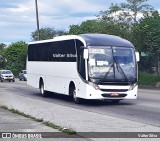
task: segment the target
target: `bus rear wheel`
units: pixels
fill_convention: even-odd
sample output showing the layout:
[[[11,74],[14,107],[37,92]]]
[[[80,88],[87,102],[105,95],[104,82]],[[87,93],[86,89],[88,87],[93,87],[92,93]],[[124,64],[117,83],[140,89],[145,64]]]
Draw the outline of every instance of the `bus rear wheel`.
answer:
[[[44,90],[44,84],[42,80],[40,83],[40,92],[42,97],[46,97],[47,95],[47,91]]]

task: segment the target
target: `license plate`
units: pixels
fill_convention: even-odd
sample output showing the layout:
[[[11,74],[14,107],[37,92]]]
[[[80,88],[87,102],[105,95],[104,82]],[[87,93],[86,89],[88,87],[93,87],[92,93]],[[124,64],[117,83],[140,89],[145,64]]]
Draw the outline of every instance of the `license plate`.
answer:
[[[112,93],[109,95],[114,97],[115,95],[115,97],[120,95],[117,93]]]

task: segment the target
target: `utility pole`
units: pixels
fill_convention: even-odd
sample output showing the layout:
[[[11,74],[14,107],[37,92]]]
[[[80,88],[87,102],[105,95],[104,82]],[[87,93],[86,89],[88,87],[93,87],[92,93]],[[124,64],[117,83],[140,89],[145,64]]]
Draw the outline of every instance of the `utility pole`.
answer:
[[[37,34],[38,40],[40,40],[40,36],[39,23],[38,10],[38,5],[37,0],[35,0],[36,13],[36,17],[37,25],[37,32],[38,36]]]

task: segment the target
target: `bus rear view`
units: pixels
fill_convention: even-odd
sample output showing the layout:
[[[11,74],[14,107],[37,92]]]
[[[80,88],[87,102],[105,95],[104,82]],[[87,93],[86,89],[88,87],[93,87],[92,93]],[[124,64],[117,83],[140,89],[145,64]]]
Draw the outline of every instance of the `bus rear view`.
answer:
[[[29,47],[27,67],[28,71],[28,84],[35,87],[40,88],[42,95],[49,91],[67,95],[72,96],[75,103],[79,103],[83,99],[105,99],[110,100],[114,103],[118,103],[120,100],[127,99],[136,99],[138,87],[137,82],[138,80],[137,63],[139,60],[139,55],[136,51],[132,43],[126,40],[116,36],[103,34],[84,34],[76,36],[78,35],[57,37],[53,39],[30,44]],[[41,46],[46,46],[46,51],[44,47],[41,55],[43,59],[43,53],[48,54],[48,58],[52,58],[51,60],[47,59],[43,60],[32,60],[33,56],[30,56],[31,51],[30,46],[35,47],[33,46],[38,44],[39,48],[36,49],[41,49]],[[58,44],[62,44],[62,49],[58,49]],[[47,72],[41,71],[45,67]],[[66,41],[70,41],[71,42],[67,45]],[[61,70],[64,65],[65,67],[63,71]],[[57,43],[55,47],[53,43]],[[70,71],[70,75],[66,73]],[[68,49],[72,47],[72,50]],[[71,50],[71,52],[67,51]],[[43,85],[41,84],[43,81]]]

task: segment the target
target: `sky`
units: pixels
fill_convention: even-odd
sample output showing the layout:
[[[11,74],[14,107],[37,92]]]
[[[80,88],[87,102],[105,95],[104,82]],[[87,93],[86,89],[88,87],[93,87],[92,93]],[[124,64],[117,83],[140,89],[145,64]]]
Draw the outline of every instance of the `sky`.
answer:
[[[50,27],[51,28],[68,31],[70,25],[81,24],[83,21],[91,19],[95,19],[101,10],[104,11],[108,9],[111,4],[111,3],[118,4],[126,1],[124,0],[113,0],[115,1],[107,0],[36,0],[38,1],[38,5],[39,17],[40,28]],[[27,42],[27,43],[31,41],[31,33],[35,31],[37,29],[35,4],[35,0],[1,0],[0,7],[0,43],[10,44],[19,41],[23,41]],[[160,1],[158,0],[150,0],[146,3],[152,5],[155,9],[160,11]]]

